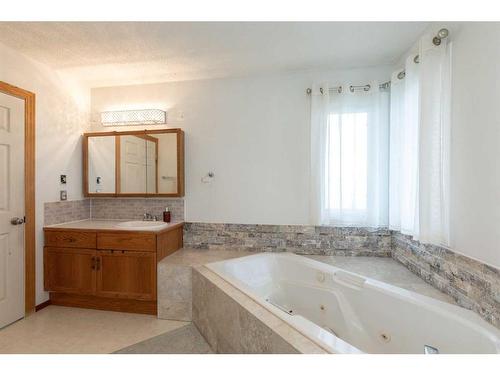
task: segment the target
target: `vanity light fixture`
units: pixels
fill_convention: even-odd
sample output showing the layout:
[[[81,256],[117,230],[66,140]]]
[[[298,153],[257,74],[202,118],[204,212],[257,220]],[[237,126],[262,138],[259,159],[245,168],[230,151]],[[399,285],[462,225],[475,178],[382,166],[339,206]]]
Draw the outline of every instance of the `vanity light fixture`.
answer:
[[[138,110],[132,110],[110,111],[101,112],[101,122],[103,126],[139,125],[147,125],[166,124],[167,116],[167,112],[159,109],[142,109]]]

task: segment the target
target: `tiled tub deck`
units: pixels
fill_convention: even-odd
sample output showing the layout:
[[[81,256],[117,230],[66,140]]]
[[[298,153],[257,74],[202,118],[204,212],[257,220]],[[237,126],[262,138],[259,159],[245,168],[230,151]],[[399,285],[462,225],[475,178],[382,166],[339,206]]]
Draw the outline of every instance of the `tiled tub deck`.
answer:
[[[323,349],[297,332],[271,313],[210,271],[201,265],[209,263],[253,254],[250,251],[182,249],[158,263],[158,317],[162,319],[193,321],[214,351],[224,353],[323,353]],[[328,256],[311,255],[310,258],[327,263],[435,298],[452,303],[453,299],[449,296],[440,292],[391,258]]]

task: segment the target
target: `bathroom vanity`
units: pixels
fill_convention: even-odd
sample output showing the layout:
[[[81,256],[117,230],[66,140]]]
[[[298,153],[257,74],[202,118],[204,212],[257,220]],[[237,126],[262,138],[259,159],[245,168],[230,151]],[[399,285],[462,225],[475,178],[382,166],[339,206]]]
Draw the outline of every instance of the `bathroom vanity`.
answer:
[[[57,305],[149,314],[157,314],[157,263],[183,246],[183,223],[126,222],[95,220],[85,220],[77,222],[53,225],[44,227],[45,240],[44,255],[44,289],[50,292],[50,303]]]

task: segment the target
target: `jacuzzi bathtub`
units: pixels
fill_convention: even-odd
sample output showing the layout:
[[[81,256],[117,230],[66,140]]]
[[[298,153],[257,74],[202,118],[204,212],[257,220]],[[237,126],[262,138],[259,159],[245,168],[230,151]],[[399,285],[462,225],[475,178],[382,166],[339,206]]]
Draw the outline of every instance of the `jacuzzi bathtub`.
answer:
[[[424,353],[425,346],[429,352],[436,348],[441,353],[500,353],[500,331],[483,320],[474,312],[409,291],[297,255],[285,253],[262,253],[240,258],[208,264],[208,268],[276,315],[327,351],[333,353]]]

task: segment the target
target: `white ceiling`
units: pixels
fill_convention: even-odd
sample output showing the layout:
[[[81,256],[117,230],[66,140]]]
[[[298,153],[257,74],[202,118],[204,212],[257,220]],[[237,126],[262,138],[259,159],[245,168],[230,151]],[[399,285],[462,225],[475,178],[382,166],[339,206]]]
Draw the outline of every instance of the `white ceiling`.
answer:
[[[70,75],[91,87],[201,79],[278,71],[318,68],[350,68],[392,64],[410,47],[429,24],[425,22],[348,22],[224,23],[191,22],[187,23],[171,22],[44,22],[0,22],[0,42],[63,73]]]

